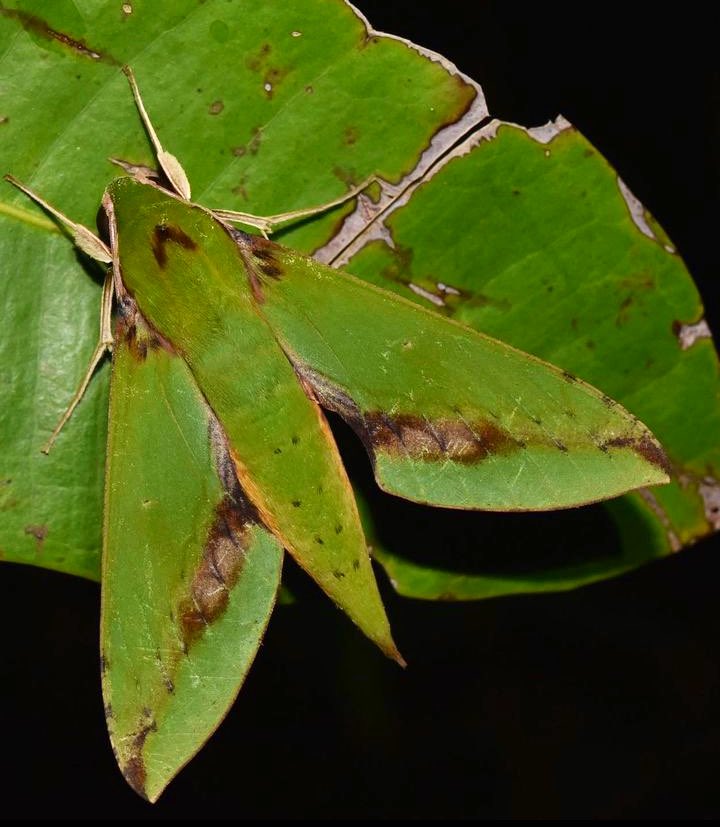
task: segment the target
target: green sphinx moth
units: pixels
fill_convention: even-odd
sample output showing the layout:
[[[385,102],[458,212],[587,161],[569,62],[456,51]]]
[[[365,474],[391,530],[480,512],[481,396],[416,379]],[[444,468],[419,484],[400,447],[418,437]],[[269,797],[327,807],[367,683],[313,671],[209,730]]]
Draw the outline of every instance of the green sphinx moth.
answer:
[[[111,182],[103,197],[107,241],[71,221],[13,178],[7,177],[68,227],[81,250],[109,267],[103,291],[100,338],[86,376],[46,447],[56,438],[107,350],[113,352],[105,495],[101,638],[103,689],[110,737],[121,769],[135,791],[153,801],[218,726],[235,697],[260,643],[279,585],[284,549],[385,653],[402,663],[379,595],[351,487],[322,409],[333,411],[349,423],[367,448],[379,486],[394,495],[446,508],[522,511],[572,507],[668,481],[666,455],[649,430],[615,401],[564,371],[266,239],[273,226],[335,205],[264,218],[194,205],[187,178],[178,160],[164,150],[152,126],[130,70],[126,69],[139,111],[155,149],[160,172],[120,162],[128,174]],[[262,236],[235,229],[235,223],[257,228]]]

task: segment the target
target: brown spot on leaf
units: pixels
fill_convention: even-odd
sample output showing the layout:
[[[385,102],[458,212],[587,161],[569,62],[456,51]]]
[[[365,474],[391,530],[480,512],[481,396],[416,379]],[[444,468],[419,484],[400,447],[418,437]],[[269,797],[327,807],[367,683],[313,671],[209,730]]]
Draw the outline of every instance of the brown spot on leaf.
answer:
[[[247,201],[248,199],[248,194],[246,186],[247,181],[246,176],[242,176],[239,183],[235,186],[231,190],[233,194],[241,197]]]
[[[71,50],[81,56],[96,61],[104,62],[113,65],[120,66],[122,63],[106,52],[104,53],[90,47],[84,40],[73,37],[66,33],[51,28],[47,22],[41,18],[28,12],[17,9],[8,9],[0,4],[0,15],[17,20],[26,31],[46,40],[57,43]]]
[[[634,302],[634,298],[632,295],[628,295],[621,303],[619,309],[616,319],[616,325],[619,327],[627,323],[630,313],[630,309]]]
[[[38,552],[42,551],[43,545],[48,533],[48,527],[43,524],[39,525],[27,525],[24,529],[25,534],[35,537]]]
[[[334,166],[332,170],[333,175],[349,188],[353,188],[358,184],[360,180],[354,170],[349,169],[338,166]]]
[[[7,124],[9,121],[9,117],[7,116],[0,116],[0,126]]]
[[[655,278],[651,271],[642,271],[620,280],[619,285],[621,288],[632,291],[641,290],[648,291],[655,288]]]
[[[263,87],[268,98],[272,98],[276,89],[288,74],[289,70],[288,68],[271,67],[266,72],[263,79]]]
[[[353,146],[357,142],[359,135],[359,129],[355,126],[349,126],[344,129],[343,135],[343,144],[347,146]]]
[[[221,113],[224,109],[224,102],[220,99],[213,101],[210,105],[208,110],[210,115],[217,115]]]
[[[571,373],[567,371],[563,370],[562,375],[563,379],[569,383],[574,383],[578,381],[576,376]]]
[[[181,228],[174,225],[164,224],[159,224],[154,227],[153,234],[151,238],[151,244],[154,256],[159,266],[164,269],[167,264],[167,254],[166,247],[168,243],[173,243],[179,245],[184,249],[193,251],[197,249],[197,243],[184,232]]]
[[[238,145],[233,147],[232,150],[233,155],[237,157],[241,157],[247,154],[256,155],[260,147],[262,135],[262,128],[258,126],[251,129],[251,138],[247,145]]]
[[[268,57],[272,50],[271,43],[265,42],[260,46],[259,50],[247,57],[245,61],[247,68],[254,72],[258,72]]]

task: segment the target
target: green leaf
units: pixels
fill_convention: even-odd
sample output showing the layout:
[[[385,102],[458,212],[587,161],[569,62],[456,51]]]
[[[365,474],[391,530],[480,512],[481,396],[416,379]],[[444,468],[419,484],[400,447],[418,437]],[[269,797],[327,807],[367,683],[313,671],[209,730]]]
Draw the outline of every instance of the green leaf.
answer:
[[[81,13],[71,0],[49,3],[34,1],[0,7],[0,95],[3,105],[0,139],[4,169],[27,182],[75,220],[92,227],[104,187],[117,173],[108,156],[152,165],[152,153],[118,65],[133,65],[162,139],[182,161],[193,183],[194,198],[203,203],[259,213],[276,212],[328,201],[374,172],[396,181],[414,167],[433,139],[435,155],[454,138],[453,126],[468,112],[467,123],[476,123],[486,112],[478,88],[395,39],[371,36],[350,6],[338,0],[303,0],[299,2],[174,2],[159,11],[154,3],[135,0],[128,15],[115,1],[86,4]],[[5,265],[0,291],[5,323],[0,348],[2,464],[0,468],[0,557],[98,579],[102,512],[102,481],[107,413],[108,371],[103,367],[49,456],[39,450],[66,406],[85,369],[95,341],[101,277],[21,195],[4,186],[0,198],[0,255]],[[297,248],[310,250],[328,240],[346,207],[294,229],[286,238]]]
[[[220,723],[234,699],[253,660],[273,607],[279,585],[283,548],[263,526],[236,480],[225,437],[182,359],[171,353],[149,332],[130,301],[125,302],[117,332],[112,371],[102,595],[101,644],[105,711],[113,749],[126,779],[136,791],[154,802],[175,773],[195,754]]]
[[[444,518],[434,528],[431,516],[376,501],[377,521],[366,504],[366,530],[398,591],[414,597],[470,599],[505,593],[567,588],[624,570],[687,545],[717,527],[717,479],[720,472],[718,360],[703,318],[699,295],[672,246],[605,161],[581,135],[563,121],[535,132],[493,122],[447,157],[408,201],[385,218],[383,233],[373,227],[373,240],[358,239],[345,258],[351,272],[537,355],[593,383],[626,406],[653,430],[670,457],[674,476],[671,485],[630,495],[585,513],[588,524],[603,524],[604,554],[595,558],[592,541],[572,517],[505,522],[486,516],[450,527]],[[415,544],[388,531],[390,521],[421,523],[425,529]]]
[[[616,536],[614,559],[592,560],[582,531],[567,537],[569,515],[553,515],[551,536],[561,539],[567,555],[544,556],[535,536],[513,544],[524,516],[502,524],[486,514],[471,525],[462,517],[452,530],[436,510],[420,546],[392,526],[398,513],[374,492],[366,492],[366,531],[399,568],[422,548],[427,572],[466,576],[490,557],[508,567],[503,548],[523,559],[523,589],[569,584],[608,574],[688,543],[711,530],[718,464],[709,426],[698,429],[684,411],[702,411],[707,422],[717,422],[717,361],[710,339],[700,339],[683,352],[670,329],[686,333],[701,316],[700,303],[681,262],[644,237],[617,196],[617,177],[576,132],[573,157],[502,127],[497,137],[448,165],[388,220],[396,251],[385,248],[386,229],[374,218],[487,114],[479,88],[441,63],[429,61],[400,41],[371,35],[343,2],[177,2],[159,14],[151,4],[135,1],[128,16],[113,2],[99,2],[80,11],[74,2],[32,2],[5,8],[0,16],[1,149],[7,170],[23,178],[76,219],[92,224],[102,190],[115,172],[105,159],[110,155],[149,165],[153,158],[116,65],[128,61],[136,70],[164,141],[182,159],[201,203],[264,213],[327,201],[375,171],[396,185],[384,185],[376,205],[365,199],[342,227],[349,206],[282,232],[282,243],[342,263],[374,232],[376,240],[353,259],[351,271],[402,294],[433,307],[554,362],[598,386],[644,420],[668,449],[678,472],[676,483],[645,497],[635,495],[592,509]],[[102,369],[48,459],[38,450],[62,412],[93,348],[100,277],[16,194],[0,196],[0,251],[7,266],[0,290],[7,321],[0,349],[3,395],[0,420],[3,460],[0,476],[0,554],[6,558],[96,578],[99,574],[102,474],[107,403],[107,370]],[[628,284],[638,254],[656,276],[659,290]],[[438,184],[455,164],[459,179],[443,193]],[[442,577],[422,594],[436,597],[444,592]],[[400,227],[403,212],[416,227],[404,237]],[[361,488],[366,467],[359,463],[352,476]],[[664,356],[649,367],[658,340]],[[460,297],[436,285],[466,290]],[[606,271],[624,256],[623,268]],[[354,249],[339,255],[359,235]]]

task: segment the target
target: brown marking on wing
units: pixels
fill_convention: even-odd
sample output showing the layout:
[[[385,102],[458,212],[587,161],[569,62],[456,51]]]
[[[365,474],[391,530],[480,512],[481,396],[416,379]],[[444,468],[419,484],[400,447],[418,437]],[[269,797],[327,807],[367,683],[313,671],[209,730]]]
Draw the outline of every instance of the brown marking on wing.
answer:
[[[610,448],[627,448],[633,451],[651,464],[656,466],[665,471],[668,475],[672,475],[672,466],[668,457],[660,445],[647,433],[643,433],[640,437],[635,436],[617,437],[606,441],[600,445],[601,450],[606,450]]]
[[[246,233],[220,221],[225,230],[235,243],[238,252],[245,268],[251,290],[255,299],[259,304],[263,304],[265,300],[263,289],[264,277],[279,279],[284,272],[283,266],[275,257],[278,246],[266,239]]]
[[[190,581],[188,592],[180,602],[177,614],[181,637],[186,653],[207,627],[224,613],[228,604],[230,591],[237,581],[243,567],[249,545],[249,530],[252,525],[260,524],[261,520],[257,510],[250,501],[239,482],[226,437],[219,424],[213,417],[209,426],[209,437],[219,477],[226,494],[216,508],[213,523],[209,530],[200,562]]]
[[[295,363],[295,369],[303,385],[311,388],[314,397],[321,406],[338,414],[355,430],[372,457],[376,451],[430,461],[452,461],[465,464],[474,464],[496,454],[506,454],[525,448],[525,443],[514,437],[503,427],[486,418],[467,420],[458,409],[454,418],[447,417],[431,419],[413,414],[390,414],[380,411],[362,412],[356,403],[345,391],[305,366]]]
[[[365,433],[360,436],[372,445],[373,450],[395,455],[404,455],[428,461],[448,459],[463,464],[475,464],[494,454],[506,454],[520,449],[522,445],[503,428],[488,420],[480,420],[469,423],[452,419],[439,419],[429,420],[413,414],[401,414],[389,415],[383,412],[372,411],[365,414],[363,420]]]
[[[182,638],[187,649],[203,634],[206,627],[222,616],[228,605],[230,591],[237,581],[244,564],[249,543],[247,519],[243,509],[227,494],[216,509],[215,518],[207,539],[201,561],[190,582],[189,593],[181,602],[178,613]]]
[[[185,233],[181,228],[174,225],[164,224],[158,224],[154,228],[151,238],[151,243],[153,254],[160,268],[164,269],[167,264],[167,254],[166,245],[169,243],[175,243],[187,250],[196,250],[198,246],[196,242]]]
[[[118,341],[124,342],[133,358],[140,363],[146,360],[148,352],[163,349],[170,353],[175,354],[175,350],[171,343],[166,339],[143,317],[133,299],[127,296],[118,303],[118,317],[115,336]]]
[[[256,236],[249,236],[249,244],[251,253],[258,262],[258,266],[262,273],[277,280],[285,273],[284,268],[276,258],[276,254],[277,246],[272,242],[266,239]]]
[[[146,740],[149,734],[157,730],[157,726],[150,709],[144,708],[142,715],[142,722],[132,739],[130,755],[127,761],[121,763],[121,770],[128,784],[142,797],[148,799],[145,790],[146,770],[142,754]]]
[[[84,40],[72,37],[65,33],[51,28],[47,22],[41,18],[28,12],[17,9],[10,9],[0,6],[0,15],[17,20],[24,29],[46,40],[55,42],[70,49],[81,56],[96,61],[100,61],[113,65],[120,66],[121,62],[108,53],[104,53],[90,47]]]

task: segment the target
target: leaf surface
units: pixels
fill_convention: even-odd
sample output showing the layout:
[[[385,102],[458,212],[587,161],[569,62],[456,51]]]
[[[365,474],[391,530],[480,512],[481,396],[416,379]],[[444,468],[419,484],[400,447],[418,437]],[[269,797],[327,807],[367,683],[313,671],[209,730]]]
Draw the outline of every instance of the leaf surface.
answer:
[[[377,170],[386,180],[377,204],[367,199],[282,231],[282,243],[348,268],[358,275],[580,375],[643,419],[667,449],[675,469],[674,482],[656,491],[633,494],[593,509],[588,524],[602,525],[612,553],[600,552],[573,516],[505,518],[464,514],[450,527],[444,516],[384,498],[366,484],[366,466],[355,462],[350,474],[361,497],[366,532],[380,555],[393,555],[393,580],[408,593],[397,570],[405,563],[426,567],[422,597],[452,596],[443,577],[506,574],[509,590],[563,587],[606,576],[690,544],[718,527],[718,363],[699,300],[686,270],[651,217],[620,191],[616,174],[589,143],[571,129],[532,131],[491,123],[462,143],[445,166],[432,165],[487,115],[480,88],[437,57],[430,61],[407,44],[369,32],[346,3],[314,0],[263,3],[178,0],[159,14],[155,5],[136,0],[129,16],[115,2],[5,2],[0,17],[0,146],[5,168],[24,179],[75,219],[92,226],[102,190],[114,173],[108,155],[150,165],[153,158],[117,67],[125,61],[134,66],[160,135],[188,169],[195,199],[207,205],[266,213],[321,203]],[[57,421],[84,369],[95,339],[100,276],[74,253],[42,215],[9,189],[0,197],[0,255],[5,265],[0,287],[6,325],[0,348],[2,466],[0,470],[0,553],[4,558],[96,578],[99,574],[102,475],[107,411],[107,368],[101,371],[48,459],[38,450]],[[393,524],[411,518],[426,529],[419,538]],[[396,211],[381,224],[375,217],[389,206]],[[491,593],[472,586],[467,596]]]
[[[33,0],[3,3],[0,9],[0,149],[4,172],[12,172],[78,222],[93,226],[103,190],[117,173],[109,156],[153,166],[153,156],[119,66],[132,65],[163,143],[181,160],[189,175],[195,199],[207,205],[268,214],[326,202],[376,172],[396,182],[419,164],[426,149],[435,158],[458,134],[487,114],[479,88],[442,63],[427,59],[403,42],[371,33],[350,6],[339,0],[300,0],[292,3],[209,0],[181,0],[162,6],[143,0],[124,5],[110,0],[82,4]],[[98,579],[100,571],[103,472],[109,372],[103,367],[48,458],[39,451],[65,408],[84,371],[95,342],[102,275],[75,251],[41,212],[3,182],[0,197],[0,297],[5,322],[0,347],[0,445],[0,557]],[[292,246],[308,251],[328,241],[349,205],[295,228],[286,237]]]
[[[365,501],[366,529],[376,553],[401,593],[418,597],[476,598],[506,593],[567,588],[617,573],[690,544],[718,527],[720,459],[717,355],[702,315],[700,298],[673,246],[594,147],[563,119],[535,132],[494,121],[457,148],[407,200],[385,216],[383,234],[360,236],[339,263],[365,279],[549,361],[603,389],[649,426],[667,452],[672,468],[671,485],[641,491],[587,510],[585,528],[574,514],[516,520],[468,517],[451,526],[446,518],[378,499],[355,465],[352,472]],[[405,538],[391,527],[394,523],[419,526]]]

